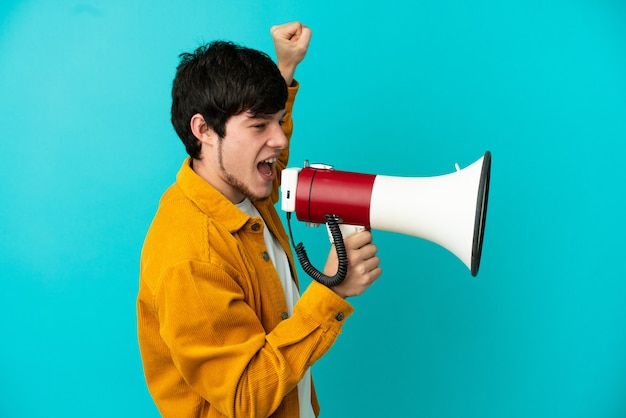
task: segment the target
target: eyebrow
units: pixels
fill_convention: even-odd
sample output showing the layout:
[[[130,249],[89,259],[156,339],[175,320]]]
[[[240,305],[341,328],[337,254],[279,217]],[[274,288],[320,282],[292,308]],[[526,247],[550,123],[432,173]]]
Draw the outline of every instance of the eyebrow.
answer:
[[[248,111],[249,119],[257,119],[270,120],[274,118],[274,115],[278,115],[280,119],[284,118],[286,114],[286,109],[284,109],[280,111],[273,114],[252,114],[252,113]]]

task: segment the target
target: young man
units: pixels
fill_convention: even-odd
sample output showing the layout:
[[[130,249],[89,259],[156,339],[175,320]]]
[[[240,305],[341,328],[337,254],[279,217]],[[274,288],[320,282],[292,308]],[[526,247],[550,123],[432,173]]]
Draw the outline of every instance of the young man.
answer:
[[[307,51],[311,34],[309,28],[296,22],[273,27],[271,31],[278,64],[261,52],[220,41],[197,49],[193,54],[182,54],[173,87],[172,122],[189,155],[178,173],[176,182],[164,193],[142,249],[139,293],[137,302],[139,342],[146,380],[152,396],[163,417],[312,417],[320,412],[308,369],[332,346],[352,308],[345,298],[361,294],[382,274],[369,231],[345,239],[349,258],[348,277],[339,285],[330,289],[314,281],[300,297],[297,285],[296,271],[287,236],[274,205],[278,199],[279,172],[287,164],[292,126],[291,111],[299,84],[292,77]],[[330,275],[336,272],[337,258],[331,250],[324,272]]]

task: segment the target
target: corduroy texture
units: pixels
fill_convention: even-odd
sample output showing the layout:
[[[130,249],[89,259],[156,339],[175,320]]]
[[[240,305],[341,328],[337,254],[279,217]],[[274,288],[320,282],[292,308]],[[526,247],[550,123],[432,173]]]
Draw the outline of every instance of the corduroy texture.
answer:
[[[176,183],[165,192],[147,235],[142,252],[137,310],[139,344],[148,388],[163,417],[298,417],[297,384],[307,369],[330,348],[341,331],[343,322],[353,311],[352,306],[329,289],[315,282],[310,285],[296,305],[292,318],[282,319],[287,309],[282,286],[271,260],[267,259],[261,220],[247,216],[193,171],[187,158],[178,173]],[[255,204],[267,226],[285,248],[296,280],[294,262],[287,236],[274,206],[278,199],[278,179],[271,197]],[[290,88],[284,129],[290,139],[293,127],[291,113],[298,85]],[[282,153],[277,170],[287,167],[288,149]],[[319,405],[313,392],[314,411],[319,414]]]

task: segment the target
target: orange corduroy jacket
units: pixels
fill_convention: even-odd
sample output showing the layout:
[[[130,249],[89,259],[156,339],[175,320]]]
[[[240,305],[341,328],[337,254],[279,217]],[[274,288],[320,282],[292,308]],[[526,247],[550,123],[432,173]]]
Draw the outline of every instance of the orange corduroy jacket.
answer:
[[[266,252],[263,236],[263,222],[244,213],[194,172],[188,158],[180,169],[175,183],[164,193],[145,240],[141,258],[139,291],[137,300],[138,338],[148,388],[162,417],[298,417],[297,385],[307,369],[330,348],[341,331],[343,322],[354,311],[350,304],[321,284],[312,282],[296,304],[293,316],[287,317],[287,308],[281,282]],[[255,204],[267,226],[286,250],[295,280],[295,267],[287,236],[274,206],[278,198],[278,179],[271,197]],[[291,112],[298,85],[290,88],[283,129],[290,139],[293,127]],[[280,158],[277,171],[287,166],[288,148]],[[319,406],[313,390],[313,409],[319,415]]]

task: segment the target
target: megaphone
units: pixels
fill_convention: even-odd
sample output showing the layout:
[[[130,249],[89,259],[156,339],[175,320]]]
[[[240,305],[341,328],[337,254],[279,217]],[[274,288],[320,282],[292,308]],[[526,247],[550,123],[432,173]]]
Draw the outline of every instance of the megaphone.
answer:
[[[285,168],[281,174],[281,206],[289,218],[294,211],[298,220],[313,224],[327,223],[335,240],[342,240],[342,231],[333,225],[352,225],[415,236],[435,243],[450,251],[466,265],[472,276],[476,276],[480,265],[486,220],[491,168],[491,153],[487,151],[480,159],[463,169],[456,165],[456,170],[449,174],[430,177],[399,177],[340,171],[326,165],[307,165],[303,168]],[[335,277],[329,282],[327,277],[314,277],[309,266],[304,270],[315,279],[329,285],[339,284],[343,278]],[[296,248],[301,264],[307,263],[306,254],[302,256]],[[345,272],[338,272],[339,276],[345,276]]]

